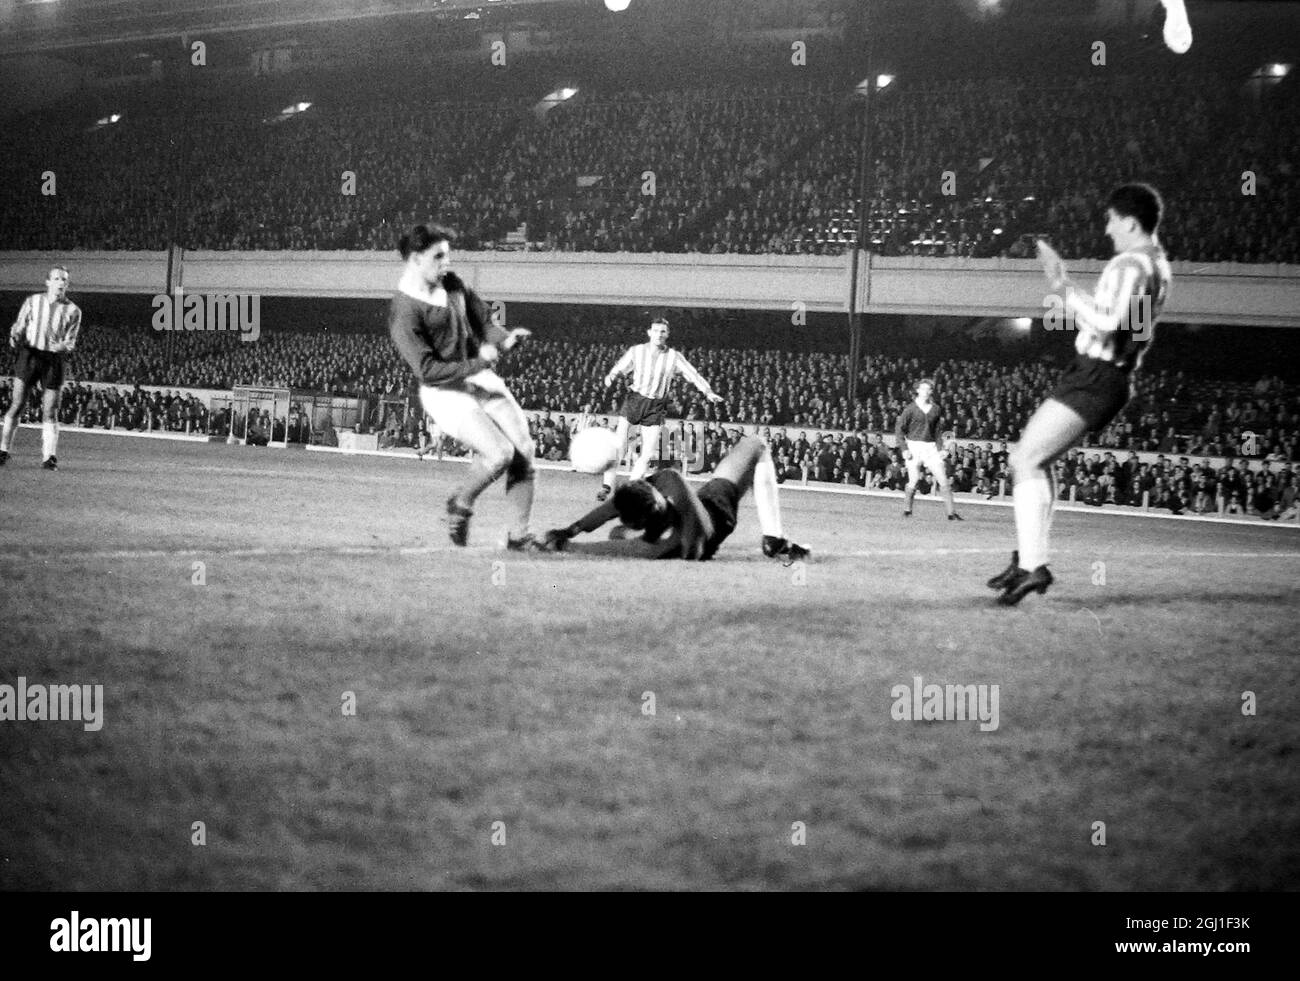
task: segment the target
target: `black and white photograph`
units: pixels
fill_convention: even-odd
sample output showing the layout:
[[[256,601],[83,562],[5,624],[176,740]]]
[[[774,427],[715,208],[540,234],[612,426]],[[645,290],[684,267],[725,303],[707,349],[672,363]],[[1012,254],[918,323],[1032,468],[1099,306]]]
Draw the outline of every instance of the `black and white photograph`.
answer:
[[[1232,899],[1300,889],[1300,666],[1295,635],[1300,523],[1300,1],[1238,0],[0,0],[0,893],[84,897],[24,945],[148,961],[148,920],[116,929],[107,893],[159,902],[171,894],[730,893],[1162,895],[1086,933],[1098,951],[1250,957],[1251,910]]]

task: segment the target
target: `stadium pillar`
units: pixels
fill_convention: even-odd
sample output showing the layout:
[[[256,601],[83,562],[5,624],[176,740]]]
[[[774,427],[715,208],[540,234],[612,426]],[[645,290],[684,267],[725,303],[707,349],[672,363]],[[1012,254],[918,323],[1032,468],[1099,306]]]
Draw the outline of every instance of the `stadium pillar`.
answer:
[[[172,189],[172,211],[169,234],[166,290],[169,297],[174,296],[176,290],[183,287],[183,236],[185,225],[190,173],[189,161],[192,143],[191,132],[193,127],[192,68],[189,58],[188,35],[181,34],[179,56],[173,63],[180,84],[174,88],[180,117],[188,123],[180,127],[179,139],[172,141],[173,152],[172,163],[174,178]],[[175,362],[175,332],[167,331],[164,339],[165,357],[169,366]]]
[[[871,152],[870,136],[871,124],[870,108],[875,82],[872,72],[870,11],[872,4],[867,2],[861,12],[862,45],[864,52],[865,81],[861,87],[860,136],[857,155],[858,186],[855,240],[850,265],[849,312],[849,363],[847,396],[850,412],[857,414],[859,378],[862,355],[862,317],[859,311],[859,265],[868,259],[867,216],[869,207]],[[855,418],[853,427],[858,429]]]

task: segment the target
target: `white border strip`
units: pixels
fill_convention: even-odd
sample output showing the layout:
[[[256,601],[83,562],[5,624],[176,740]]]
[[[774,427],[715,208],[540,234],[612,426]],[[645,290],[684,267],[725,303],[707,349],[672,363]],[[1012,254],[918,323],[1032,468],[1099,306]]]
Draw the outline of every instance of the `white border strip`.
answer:
[[[98,428],[69,425],[59,423],[59,434],[72,432],[111,436],[130,437],[183,442],[196,442],[200,443],[217,442],[205,435],[190,434],[164,431],[108,430]],[[39,430],[43,427],[41,423],[21,423],[20,428]]]

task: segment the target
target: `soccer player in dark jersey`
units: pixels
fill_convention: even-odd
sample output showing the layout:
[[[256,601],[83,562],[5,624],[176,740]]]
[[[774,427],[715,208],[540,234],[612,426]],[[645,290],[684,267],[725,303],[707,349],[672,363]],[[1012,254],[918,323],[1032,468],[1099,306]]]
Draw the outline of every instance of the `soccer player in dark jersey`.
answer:
[[[581,547],[585,551],[658,559],[709,560],[735,529],[738,504],[752,485],[762,533],[762,552],[769,557],[782,559],[786,566],[809,557],[810,550],[785,538],[782,530],[775,468],[767,444],[753,436],[742,438],[714,470],[714,477],[695,492],[676,470],[660,470],[642,480],[632,480],[618,489],[610,501],[603,503],[570,526],[547,532],[546,545],[561,551],[573,548],[569,541],[580,533],[590,532],[615,519],[622,519],[623,529],[615,529],[613,537],[622,540],[612,547],[605,543]],[[640,539],[628,539],[628,532],[642,532]]]
[[[955,510],[952,487],[941,450],[942,410],[932,399],[934,384],[928,377],[917,382],[915,399],[906,406],[897,418],[895,435],[907,466],[908,477],[905,489],[904,516],[910,518],[922,464],[927,468],[942,492],[948,520],[963,520]]]
[[[19,351],[15,362],[12,401],[0,431],[0,466],[8,460],[28,390],[38,381],[42,384],[42,468],[57,471],[58,411],[60,394],[64,379],[64,357],[75,349],[81,326],[81,310],[67,298],[68,270],[62,266],[54,266],[49,271],[46,282],[46,293],[27,296],[10,331],[9,345]]]
[[[1164,205],[1157,190],[1147,184],[1135,183],[1116,187],[1106,202],[1106,233],[1111,239],[1116,253],[1104,269],[1091,296],[1070,282],[1062,259],[1046,242],[1038,242],[1039,254],[1052,294],[1061,300],[1065,317],[1076,324],[1076,360],[1062,375],[1055,389],[1028,421],[1011,455],[1014,509],[1019,547],[1006,570],[989,580],[990,588],[1000,590],[999,603],[1014,606],[1030,592],[1044,593],[1054,580],[1047,568],[1052,510],[1057,497],[1051,464],[1089,432],[1101,431],[1119,414],[1131,396],[1131,380],[1153,338],[1155,324],[1167,298],[1171,280],[1171,268],[1156,234]]]
[[[540,547],[529,531],[534,491],[534,445],[523,412],[491,365],[532,332],[519,328],[508,331],[494,322],[484,301],[449,269],[452,232],[435,225],[417,225],[402,236],[398,247],[405,264],[397,292],[390,303],[389,328],[393,342],[418,379],[422,407],[443,432],[475,452],[466,479],[446,503],[451,542],[465,547],[474,504],[480,493],[501,476],[506,476],[506,497],[512,513],[506,546],[513,550],[534,550]]]

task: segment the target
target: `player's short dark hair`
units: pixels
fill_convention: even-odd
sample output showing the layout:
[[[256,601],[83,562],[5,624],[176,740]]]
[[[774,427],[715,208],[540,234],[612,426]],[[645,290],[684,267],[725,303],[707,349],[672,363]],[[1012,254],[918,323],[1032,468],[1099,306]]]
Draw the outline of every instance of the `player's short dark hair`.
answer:
[[[935,387],[934,380],[928,377],[923,377],[916,382],[915,389],[919,390],[920,386],[927,383],[932,389]]]
[[[658,324],[662,324],[667,327],[669,324],[667,317],[662,315],[657,315],[651,319],[651,326]]]
[[[623,485],[613,494],[613,503],[623,523],[629,527],[638,530],[645,528],[653,511],[656,501],[654,490],[648,482],[643,480],[634,480]]]
[[[440,242],[455,243],[455,234],[449,229],[437,224],[417,224],[402,235],[399,241],[399,251],[403,259],[407,259],[412,253],[421,253]]]
[[[1107,207],[1114,210],[1120,216],[1134,218],[1148,235],[1153,234],[1159,225],[1164,209],[1163,201],[1158,191],[1147,183],[1131,183],[1114,188],[1107,200]]]

